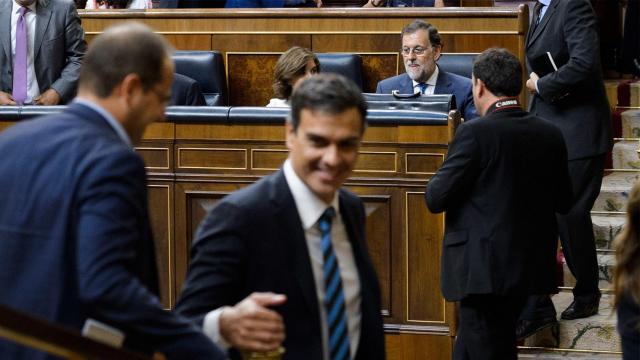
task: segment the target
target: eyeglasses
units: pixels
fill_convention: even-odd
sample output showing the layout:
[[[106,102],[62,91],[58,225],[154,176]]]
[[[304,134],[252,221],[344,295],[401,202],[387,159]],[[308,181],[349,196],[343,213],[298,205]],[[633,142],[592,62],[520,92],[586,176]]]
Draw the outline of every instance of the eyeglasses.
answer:
[[[401,51],[403,55],[408,56],[413,52],[416,56],[420,56],[425,54],[424,53],[429,49],[429,47],[425,48],[420,46],[417,46],[413,48],[414,49],[407,47],[402,47]]]

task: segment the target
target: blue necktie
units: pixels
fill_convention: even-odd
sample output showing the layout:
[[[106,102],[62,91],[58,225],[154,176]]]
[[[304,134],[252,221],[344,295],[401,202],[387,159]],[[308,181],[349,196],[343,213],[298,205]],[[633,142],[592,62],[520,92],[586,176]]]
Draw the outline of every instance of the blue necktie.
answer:
[[[343,360],[350,359],[350,355],[347,320],[346,315],[345,301],[340,272],[336,255],[333,249],[331,238],[331,225],[332,219],[335,215],[335,211],[333,207],[328,207],[319,219],[319,227],[321,231],[321,248],[323,255],[323,271],[325,286],[325,296],[324,303],[327,316],[329,355],[329,360]]]
[[[418,85],[420,89],[420,93],[423,94],[425,94],[428,87],[428,84],[423,82],[421,83],[418,84]]]

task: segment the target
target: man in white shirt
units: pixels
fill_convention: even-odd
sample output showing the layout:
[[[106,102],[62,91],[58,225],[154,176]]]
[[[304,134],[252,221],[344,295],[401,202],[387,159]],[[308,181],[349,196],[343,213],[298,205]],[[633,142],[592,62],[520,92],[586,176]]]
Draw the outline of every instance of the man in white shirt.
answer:
[[[378,280],[368,255],[364,238],[365,213],[359,198],[341,187],[354,168],[365,127],[366,105],[357,86],[345,78],[334,74],[322,74],[303,80],[291,97],[291,116],[286,125],[287,143],[290,153],[282,169],[250,186],[225,198],[208,215],[198,230],[192,250],[192,261],[177,309],[182,314],[197,318],[207,334],[219,344],[243,351],[274,351],[282,343],[286,352],[283,359],[339,360],[344,359],[381,359],[385,358]],[[238,358],[237,352],[231,351],[231,358]]]
[[[75,96],[82,59],[87,47],[77,11],[72,0],[8,0],[0,2],[0,23],[11,24],[11,31],[0,32],[0,99],[0,105],[19,105],[23,104],[54,105],[67,103]]]

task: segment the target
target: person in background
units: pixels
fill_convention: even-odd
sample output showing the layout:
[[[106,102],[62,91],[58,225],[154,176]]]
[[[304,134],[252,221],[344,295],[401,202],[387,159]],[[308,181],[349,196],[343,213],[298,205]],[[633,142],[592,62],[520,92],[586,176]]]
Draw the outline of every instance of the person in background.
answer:
[[[640,183],[636,183],[630,192],[627,207],[627,221],[621,233],[616,237],[614,244],[616,255],[616,265],[613,279],[615,298],[614,303],[617,310],[617,328],[620,335],[623,355],[623,360],[635,360],[640,359]]]
[[[5,44],[4,51],[0,53],[0,105],[21,105],[25,104],[42,105],[54,105],[67,103],[75,96],[82,59],[86,50],[84,34],[74,2],[70,0],[2,0],[0,4],[0,23],[5,24],[5,30],[0,32],[0,43]]]
[[[87,0],[86,2],[85,9],[152,9],[152,0]]]
[[[127,23],[106,30],[93,41],[80,73],[78,97],[62,112],[19,123],[0,133],[0,152],[8,157],[0,163],[0,187],[12,190],[0,192],[0,303],[4,305],[79,331],[88,319],[93,319],[118,329],[125,334],[125,348],[146,353],[162,352],[170,359],[202,359],[223,360],[223,354],[191,321],[163,309],[158,297],[158,277],[155,253],[149,219],[145,169],[143,160],[133,149],[150,123],[163,120],[165,107],[169,100],[173,73],[170,46],[164,38],[141,24]],[[45,353],[0,340],[0,359],[27,360],[51,359]]]
[[[366,124],[366,103],[357,85],[344,77],[336,74],[320,74],[304,80],[296,87],[291,97],[291,114],[286,123],[286,139],[289,155],[281,169],[257,182],[222,199],[200,225],[193,242],[190,265],[184,287],[176,308],[182,314],[196,319],[212,339],[222,346],[229,345],[236,350],[270,351],[282,344],[285,349],[284,360],[312,359],[317,360],[384,360],[385,354],[378,279],[369,256],[365,239],[365,212],[361,199],[341,186],[354,170]],[[238,359],[238,353],[234,351],[230,357]]]
[[[406,72],[400,75],[385,79],[378,83],[376,93],[389,94],[396,91],[402,94],[410,94],[419,93],[428,95],[435,94],[454,94],[457,108],[465,120],[471,120],[477,116],[473,101],[471,86],[471,79],[440,70],[436,63],[440,57],[442,49],[442,41],[437,29],[432,25],[421,20],[416,20],[403,28],[401,35],[402,43],[401,51]]]
[[[518,99],[522,86],[522,67],[517,58],[505,49],[487,49],[477,57],[473,66],[473,93],[475,105],[481,117],[459,125],[443,165],[429,181],[426,190],[427,207],[434,213],[446,212],[445,233],[442,246],[441,287],[444,298],[449,301],[459,301],[459,321],[453,356],[455,360],[517,360],[516,331],[517,320],[528,295],[557,292],[555,264],[558,231],[555,213],[566,213],[572,204],[571,187],[566,158],[566,147],[560,130],[552,124],[523,110]]]
[[[385,6],[390,7],[445,7],[444,0],[370,0],[362,7],[381,7]]]
[[[274,96],[266,106],[269,107],[289,107],[289,99],[295,86],[304,79],[320,72],[320,65],[317,57],[310,49],[295,46],[288,50],[279,57],[274,69],[274,80],[273,84]]]
[[[182,74],[174,73],[174,77],[172,86],[170,106],[207,106],[206,101],[200,87],[199,83],[195,80]]]

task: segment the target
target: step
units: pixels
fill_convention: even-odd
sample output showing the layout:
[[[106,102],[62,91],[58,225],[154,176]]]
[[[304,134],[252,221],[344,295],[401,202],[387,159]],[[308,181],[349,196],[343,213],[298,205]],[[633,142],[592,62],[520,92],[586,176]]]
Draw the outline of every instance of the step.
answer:
[[[640,158],[638,152],[638,146],[639,144],[637,140],[625,140],[623,141],[617,141],[614,145],[612,151],[612,160],[614,169],[631,169],[640,170]]]
[[[592,211],[601,212],[625,212],[628,194],[635,182],[637,182],[640,178],[640,172],[634,172],[614,171],[604,177],[600,193],[595,202]]]
[[[599,286],[600,290],[608,291],[613,288],[612,278],[615,265],[615,254],[610,251],[598,251],[597,258],[598,258],[599,274]],[[563,273],[564,287],[571,288],[575,286],[576,282],[575,278],[572,274],[566,262],[563,265]]]
[[[640,110],[632,109],[634,110],[628,110],[621,113],[622,135],[623,138],[640,138]]]
[[[626,215],[622,214],[591,214],[595,239],[597,249],[604,250],[613,250],[613,241],[617,235],[621,232],[626,220]]]
[[[547,328],[525,339],[524,347],[537,347],[557,349],[603,352],[613,353],[620,351],[620,344],[619,335],[616,330],[616,318],[612,310],[612,294],[604,293],[600,302],[599,314],[584,319],[564,320],[559,318],[561,312],[570,305],[574,295],[569,291],[562,291],[558,294],[551,297],[558,313],[559,323],[558,328]]]

